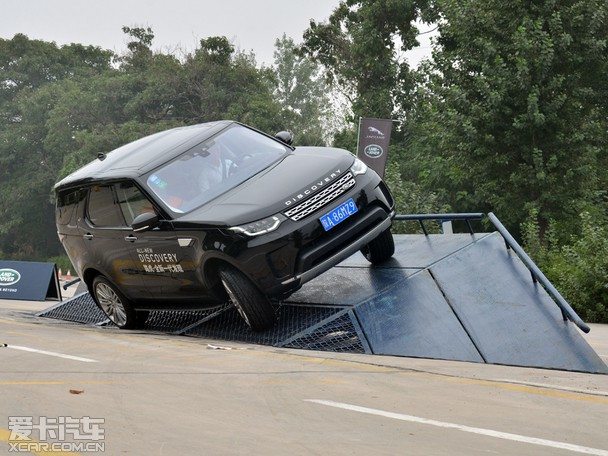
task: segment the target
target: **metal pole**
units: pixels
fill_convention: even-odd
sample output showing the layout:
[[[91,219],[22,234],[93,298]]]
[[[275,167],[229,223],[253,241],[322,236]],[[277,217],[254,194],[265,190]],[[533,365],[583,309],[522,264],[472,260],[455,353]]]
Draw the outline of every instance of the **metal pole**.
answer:
[[[537,280],[546,290],[561,310],[564,315],[585,333],[589,332],[590,328],[576,313],[555,287],[551,283],[533,261],[525,252],[504,226],[494,214],[490,212],[487,216],[500,233],[509,247],[515,252]]]
[[[398,214],[393,218],[398,221],[422,220],[436,220],[440,221],[449,220],[480,220],[484,217],[484,213],[442,213],[438,214]]]
[[[66,290],[72,285],[77,283],[81,281],[81,278],[78,277],[78,278],[72,280],[68,282],[63,285],[63,289]]]
[[[362,117],[360,115],[359,119],[357,133],[357,144],[355,154],[358,158],[359,147],[360,137],[360,129]]]

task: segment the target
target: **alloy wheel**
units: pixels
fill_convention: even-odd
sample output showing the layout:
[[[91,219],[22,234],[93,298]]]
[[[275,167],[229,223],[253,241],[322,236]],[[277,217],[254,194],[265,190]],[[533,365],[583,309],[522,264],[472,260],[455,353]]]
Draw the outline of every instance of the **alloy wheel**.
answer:
[[[101,308],[111,321],[120,327],[125,326],[127,319],[127,314],[121,299],[113,289],[108,285],[104,283],[98,283],[95,290],[97,298]]]

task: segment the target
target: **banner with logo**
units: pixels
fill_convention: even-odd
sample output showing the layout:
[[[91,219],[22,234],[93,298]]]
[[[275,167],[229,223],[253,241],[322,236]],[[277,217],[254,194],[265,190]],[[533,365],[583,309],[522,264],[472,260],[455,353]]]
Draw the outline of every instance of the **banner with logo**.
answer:
[[[43,301],[48,298],[61,300],[61,295],[56,265],[52,263],[13,261],[6,261],[0,260],[0,299],[28,300]]]
[[[392,126],[392,120],[388,119],[361,118],[359,126],[358,147],[357,156],[382,177],[384,177],[388,154],[388,150]]]

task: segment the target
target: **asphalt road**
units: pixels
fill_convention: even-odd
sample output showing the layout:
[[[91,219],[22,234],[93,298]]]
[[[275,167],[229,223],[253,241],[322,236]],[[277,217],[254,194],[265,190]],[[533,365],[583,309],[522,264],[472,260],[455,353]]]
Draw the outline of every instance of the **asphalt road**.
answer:
[[[62,416],[104,418],[105,454],[115,455],[334,454],[482,455],[495,454],[539,455],[584,454],[608,455],[608,376],[431,360],[302,351],[84,326],[31,317],[32,312],[50,304],[0,301],[0,344],[9,344],[0,350],[0,454],[18,454],[9,451],[9,416],[54,417]],[[588,339],[604,359],[608,361],[608,326],[594,325]]]

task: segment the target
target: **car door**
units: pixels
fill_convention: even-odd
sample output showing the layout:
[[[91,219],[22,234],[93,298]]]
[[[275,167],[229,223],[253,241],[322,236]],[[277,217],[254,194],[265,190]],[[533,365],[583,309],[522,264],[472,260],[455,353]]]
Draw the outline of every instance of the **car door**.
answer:
[[[101,184],[88,187],[88,191],[84,223],[81,224],[82,235],[86,252],[88,267],[92,267],[99,271],[114,283],[128,297],[135,300],[145,297],[145,288],[135,265],[132,243],[127,239],[131,234],[131,229],[127,225],[123,216],[118,202],[114,184]]]
[[[147,294],[155,300],[160,301],[189,298],[201,295],[202,286],[197,273],[199,267],[192,261],[194,248],[190,245],[181,245],[170,221],[161,219],[159,211],[134,182],[126,181],[116,184],[116,191],[118,202],[127,225],[130,225],[137,216],[147,212],[156,212],[161,220],[158,226],[153,229],[141,232],[131,232],[128,239],[135,258],[134,267],[141,278]]]

